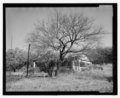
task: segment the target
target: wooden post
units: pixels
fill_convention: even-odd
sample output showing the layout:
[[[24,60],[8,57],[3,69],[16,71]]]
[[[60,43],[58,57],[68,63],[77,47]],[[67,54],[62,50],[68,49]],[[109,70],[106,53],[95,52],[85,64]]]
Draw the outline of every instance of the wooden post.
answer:
[[[35,73],[36,64],[34,60],[33,63],[33,73]]]
[[[28,72],[29,64],[29,57],[30,47],[31,45],[29,43],[28,50],[28,56],[27,63],[27,67],[26,78],[28,76]]]

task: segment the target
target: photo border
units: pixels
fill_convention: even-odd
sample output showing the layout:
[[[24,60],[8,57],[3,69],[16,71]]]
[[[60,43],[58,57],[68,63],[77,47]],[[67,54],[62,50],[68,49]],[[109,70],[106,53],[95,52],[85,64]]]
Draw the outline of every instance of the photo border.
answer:
[[[117,76],[118,78],[117,73],[117,3],[72,3],[74,4],[68,3],[3,3],[3,95],[116,95],[118,94],[117,81],[118,81]],[[113,18],[112,22],[113,21],[112,25],[113,29],[112,33],[113,35],[113,93],[100,93],[96,91],[97,92],[92,91],[88,92],[84,91],[6,91],[6,71],[5,73],[6,65],[6,60],[5,62],[6,58],[6,8],[11,7],[27,7],[25,8],[32,7],[99,7],[101,5],[112,5],[113,9]]]

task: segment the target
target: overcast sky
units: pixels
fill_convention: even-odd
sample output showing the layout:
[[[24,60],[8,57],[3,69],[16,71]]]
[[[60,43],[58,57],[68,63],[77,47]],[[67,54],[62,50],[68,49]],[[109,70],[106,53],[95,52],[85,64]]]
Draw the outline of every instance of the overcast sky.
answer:
[[[33,31],[34,29],[34,24],[39,20],[46,20],[51,17],[52,17],[53,13],[54,13],[54,9],[52,8],[6,8],[6,49],[10,49],[11,47],[11,34],[13,34],[13,43],[12,48],[16,48],[17,47],[23,49],[27,49],[27,44],[25,42],[26,37],[27,39],[27,34]],[[82,13],[86,16],[91,17],[95,19],[95,24],[103,26],[106,32],[109,32],[109,35],[104,36],[101,41],[101,45],[104,47],[108,46],[112,46],[112,17],[113,13],[112,10],[112,6],[104,5],[104,6],[89,8],[59,8],[59,11],[61,11],[66,14],[72,11],[74,13]]]

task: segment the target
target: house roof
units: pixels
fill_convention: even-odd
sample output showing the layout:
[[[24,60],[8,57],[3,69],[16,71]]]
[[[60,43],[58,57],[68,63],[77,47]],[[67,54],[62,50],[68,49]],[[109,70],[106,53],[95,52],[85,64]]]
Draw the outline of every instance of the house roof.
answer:
[[[90,62],[89,58],[84,54],[78,54],[76,55],[72,55],[72,57],[76,57],[81,60],[84,61]]]

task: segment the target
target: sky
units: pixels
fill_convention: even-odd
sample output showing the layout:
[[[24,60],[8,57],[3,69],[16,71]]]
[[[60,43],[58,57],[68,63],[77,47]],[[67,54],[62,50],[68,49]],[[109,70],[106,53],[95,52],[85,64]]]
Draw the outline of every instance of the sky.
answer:
[[[51,17],[53,16],[54,12],[54,8],[47,8],[41,7],[43,8],[38,7],[34,8],[30,7],[31,8],[20,8],[14,7],[16,8],[9,7],[11,8],[6,8],[6,49],[10,49],[11,47],[11,35],[13,35],[12,46],[13,49],[17,47],[21,49],[27,50],[28,45],[25,40],[27,39],[27,35],[33,31],[34,29],[34,24],[38,22],[38,21],[47,20]],[[69,8],[56,8],[60,11],[67,14],[67,13],[71,12],[75,13],[79,13],[91,18],[94,18],[95,20],[95,24],[98,25],[102,25],[104,27],[105,31],[109,33],[109,34],[104,36],[101,40],[100,45],[103,47],[107,47],[112,46],[112,15],[113,17],[112,6],[110,5],[102,5],[98,7],[94,7],[90,8],[89,7],[79,8],[81,7],[73,8],[75,7]]]

